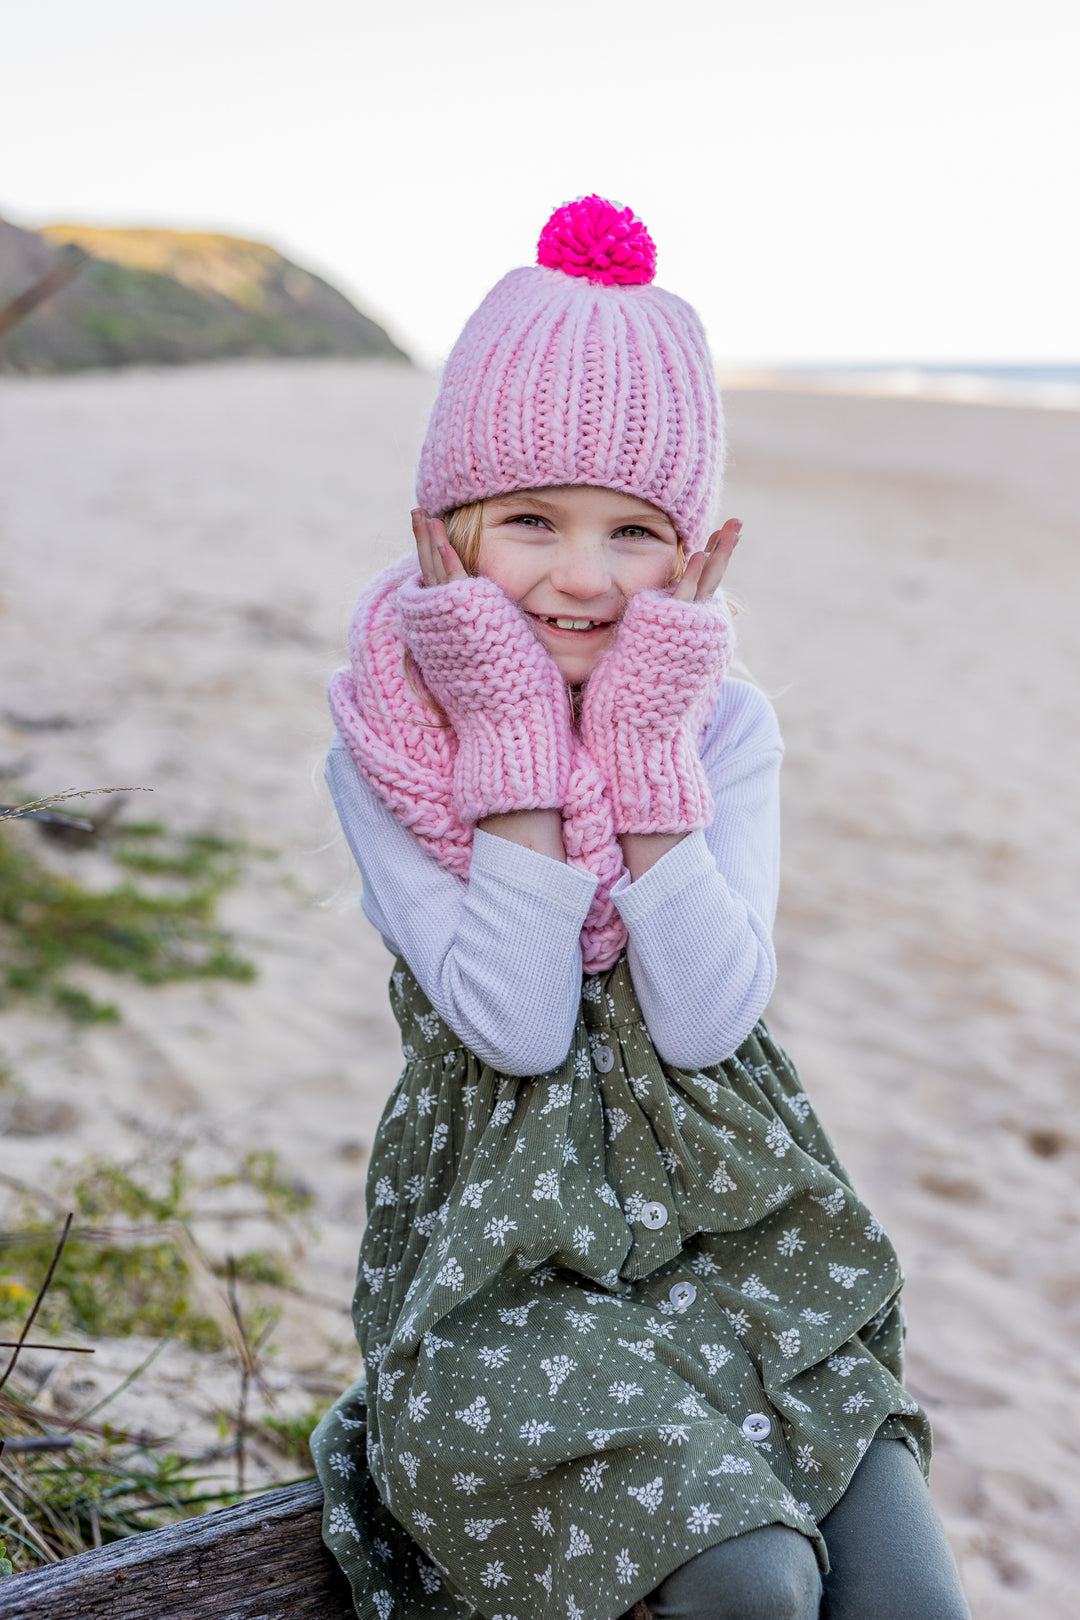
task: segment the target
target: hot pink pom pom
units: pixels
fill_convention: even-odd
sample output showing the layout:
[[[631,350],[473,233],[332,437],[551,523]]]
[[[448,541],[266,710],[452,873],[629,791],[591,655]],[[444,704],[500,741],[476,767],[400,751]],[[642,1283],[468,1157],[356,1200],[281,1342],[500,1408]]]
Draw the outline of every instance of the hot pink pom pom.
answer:
[[[560,270],[569,275],[587,277],[590,282],[606,285],[643,285],[652,281],[655,274],[656,248],[648,232],[629,207],[621,209],[595,194],[562,206],[553,213],[542,231],[538,246],[538,262],[541,266]]]

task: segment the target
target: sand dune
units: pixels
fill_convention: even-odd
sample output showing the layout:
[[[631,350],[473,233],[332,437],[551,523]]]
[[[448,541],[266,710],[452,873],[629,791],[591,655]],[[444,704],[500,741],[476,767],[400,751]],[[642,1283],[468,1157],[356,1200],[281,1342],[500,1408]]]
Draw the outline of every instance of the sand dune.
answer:
[[[746,521],[731,587],[743,601],[742,655],[776,700],[787,739],[784,890],[778,932],[781,976],[771,1013],[862,1191],[895,1237],[908,1271],[910,1382],[933,1416],[939,1443],[933,1481],[979,1620],[1073,1615],[1080,1480],[1077,1223],[1080,972],[1077,693],[1080,646],[1074,627],[1080,502],[1080,414],[746,390],[728,396],[733,455],[725,509]],[[394,365],[302,362],[0,382],[0,738],[0,768],[39,788],[126,781],[154,786],[154,812],[182,825],[210,826],[277,850],[226,903],[226,917],[261,966],[258,985],[122,990],[125,1024],[72,1036],[23,1014],[0,1018],[0,1044],[33,1100],[68,1104],[37,1132],[0,1142],[0,1168],[29,1179],[84,1150],[134,1156],[157,1131],[275,1148],[317,1191],[322,1238],[309,1256],[308,1287],[345,1298],[362,1218],[363,1153],[398,1067],[396,1033],[384,1001],[389,959],[347,895],[328,909],[317,904],[348,882],[348,861],[316,779],[329,731],[322,695],[358,586],[405,544],[411,466],[431,382]],[[346,1337],[331,1312],[320,1331]]]

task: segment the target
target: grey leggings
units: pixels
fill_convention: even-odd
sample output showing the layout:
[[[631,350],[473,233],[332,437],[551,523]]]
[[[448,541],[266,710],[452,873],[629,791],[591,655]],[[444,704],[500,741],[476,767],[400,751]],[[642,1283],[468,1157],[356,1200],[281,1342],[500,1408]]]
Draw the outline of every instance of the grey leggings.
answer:
[[[868,1449],[842,1498],[820,1523],[832,1568],[822,1580],[811,1541],[790,1527],[774,1524],[744,1533],[710,1548],[673,1572],[647,1600],[657,1620],[850,1620],[971,1620],[953,1557],[916,1460],[902,1441],[877,1439]]]

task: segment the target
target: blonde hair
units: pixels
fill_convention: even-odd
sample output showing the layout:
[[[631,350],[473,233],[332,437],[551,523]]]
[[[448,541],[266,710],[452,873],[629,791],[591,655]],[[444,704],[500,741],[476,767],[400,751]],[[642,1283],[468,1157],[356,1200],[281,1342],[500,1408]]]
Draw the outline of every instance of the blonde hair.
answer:
[[[460,559],[467,573],[474,576],[478,573],[484,503],[477,501],[456,508],[447,513],[444,520],[449,540]]]
[[[478,574],[483,525],[484,501],[476,501],[453,509],[445,515],[444,520],[449,540],[460,558],[467,573],[474,576]],[[677,540],[677,557],[671,583],[680,580],[685,569],[686,555],[682,540]]]

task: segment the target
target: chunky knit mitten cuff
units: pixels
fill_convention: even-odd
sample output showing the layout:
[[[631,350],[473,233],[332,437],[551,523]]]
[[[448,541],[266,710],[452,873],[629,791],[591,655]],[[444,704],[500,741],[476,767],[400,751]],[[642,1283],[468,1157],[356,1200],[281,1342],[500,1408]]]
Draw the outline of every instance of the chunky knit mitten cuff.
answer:
[[[714,806],[697,747],[700,732],[730,661],[734,629],[723,601],[689,604],[657,591],[640,591],[631,597],[614,641],[585,686],[581,717],[581,738],[606,778],[613,804],[615,831],[620,834],[694,831],[709,825]]]
[[[490,814],[564,806],[570,766],[572,729],[566,682],[518,609],[495,583],[482,577],[428,587],[416,580],[402,585],[398,595],[399,630],[432,698],[442,707],[458,739],[453,781],[454,806],[464,823],[472,824]]]

